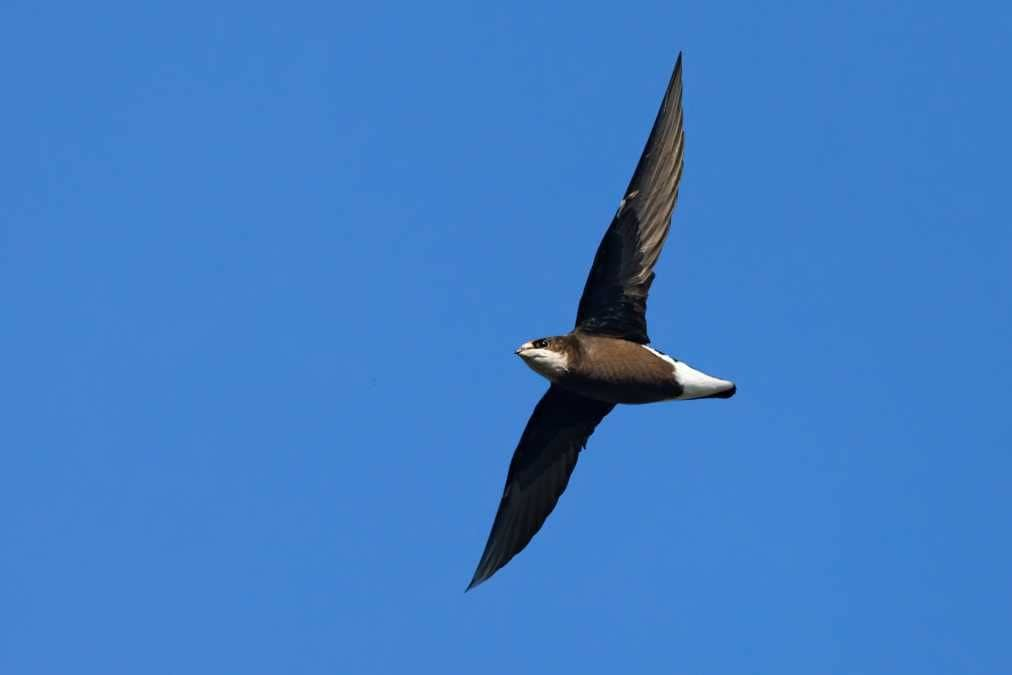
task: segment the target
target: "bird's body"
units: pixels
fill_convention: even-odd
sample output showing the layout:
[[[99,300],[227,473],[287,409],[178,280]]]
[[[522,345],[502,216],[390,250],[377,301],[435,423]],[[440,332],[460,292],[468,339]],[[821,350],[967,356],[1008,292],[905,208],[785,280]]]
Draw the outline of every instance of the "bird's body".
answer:
[[[727,381],[706,376],[665,354],[645,345],[618,338],[585,334],[578,330],[564,336],[549,338],[552,351],[564,357],[554,361],[556,368],[539,368],[537,360],[524,354],[534,349],[532,342],[524,345],[516,351],[537,372],[564,389],[596,400],[618,404],[644,404],[671,400],[715,396],[729,397],[734,391],[734,385]]]
[[[548,517],[567,484],[579,454],[597,425],[618,404],[641,404],[680,399],[729,398],[737,391],[734,383],[708,375],[647,346],[646,299],[654,277],[654,267],[666,239],[682,173],[684,146],[682,111],[682,63],[680,54],[649,138],[620,205],[599,246],[580,300],[574,329],[567,334],[526,342],[515,351],[530,367],[552,383],[537,404],[514,452],[496,517],[469,589],[489,578],[527,545]]]

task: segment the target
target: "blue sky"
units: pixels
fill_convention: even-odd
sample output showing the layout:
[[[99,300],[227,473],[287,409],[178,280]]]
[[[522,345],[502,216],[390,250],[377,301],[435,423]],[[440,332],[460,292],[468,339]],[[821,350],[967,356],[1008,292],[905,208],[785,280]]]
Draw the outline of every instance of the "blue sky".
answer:
[[[607,3],[308,3],[292,9],[272,3],[6,3],[0,11],[0,79],[3,83],[0,242],[2,453],[0,457],[0,671],[7,673],[258,673],[539,672],[778,673],[1010,673],[1012,605],[1009,475],[1012,471],[1012,230],[1009,209],[1011,11],[1006,3],[642,3],[634,10]],[[686,171],[674,223],[650,299],[650,333],[659,348],[739,384],[736,398],[617,409],[595,433],[556,512],[528,549],[483,587],[463,593],[484,544],[514,444],[545,384],[511,354],[521,341],[569,330],[592,254],[635,165],[678,50],[685,51]]]

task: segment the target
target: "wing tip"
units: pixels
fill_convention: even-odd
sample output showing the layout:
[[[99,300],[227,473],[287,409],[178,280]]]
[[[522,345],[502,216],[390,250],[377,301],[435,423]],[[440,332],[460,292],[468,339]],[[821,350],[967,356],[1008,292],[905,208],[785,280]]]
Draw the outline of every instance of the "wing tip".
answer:
[[[464,592],[466,593],[476,587],[488,580],[500,568],[496,568],[491,570],[487,570],[487,561],[484,556],[483,557],[474,573],[474,574]]]

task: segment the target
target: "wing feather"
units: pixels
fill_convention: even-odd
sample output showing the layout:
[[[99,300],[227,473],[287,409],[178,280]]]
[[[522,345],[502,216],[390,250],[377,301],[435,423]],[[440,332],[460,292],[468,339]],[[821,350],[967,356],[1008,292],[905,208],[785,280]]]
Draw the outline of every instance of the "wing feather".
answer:
[[[580,301],[575,328],[586,333],[618,337],[644,344],[649,343],[646,324],[646,300],[654,275],[654,268],[670,228],[671,217],[677,198],[684,158],[684,136],[682,102],[682,58],[680,53],[651,132],[620,206],[599,246]]]
[[[614,405],[581,396],[552,385],[536,406],[526,426],[512,458],[503,493],[485,548],[469,586],[469,590],[486,580],[524,548],[543,525],[567,485],[580,453],[599,422],[610,412]]]

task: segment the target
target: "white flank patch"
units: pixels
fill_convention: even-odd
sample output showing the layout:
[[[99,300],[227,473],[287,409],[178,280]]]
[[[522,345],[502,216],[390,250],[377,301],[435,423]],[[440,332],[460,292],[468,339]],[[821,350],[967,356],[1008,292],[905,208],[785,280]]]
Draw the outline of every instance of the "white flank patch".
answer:
[[[641,345],[642,347],[650,352],[656,356],[669,363],[673,366],[677,368],[677,362],[673,358],[654,349],[646,345]]]
[[[713,377],[695,369],[682,362],[677,362],[675,366],[676,370],[676,378],[682,387],[683,392],[679,399],[691,399],[709,396],[727,391],[733,388],[734,384],[729,381]]]
[[[695,369],[683,362],[674,359],[643,344],[643,348],[671,364],[674,368],[674,377],[684,391],[676,399],[681,400],[693,399],[709,396],[730,390],[734,386],[732,382],[711,376]]]

